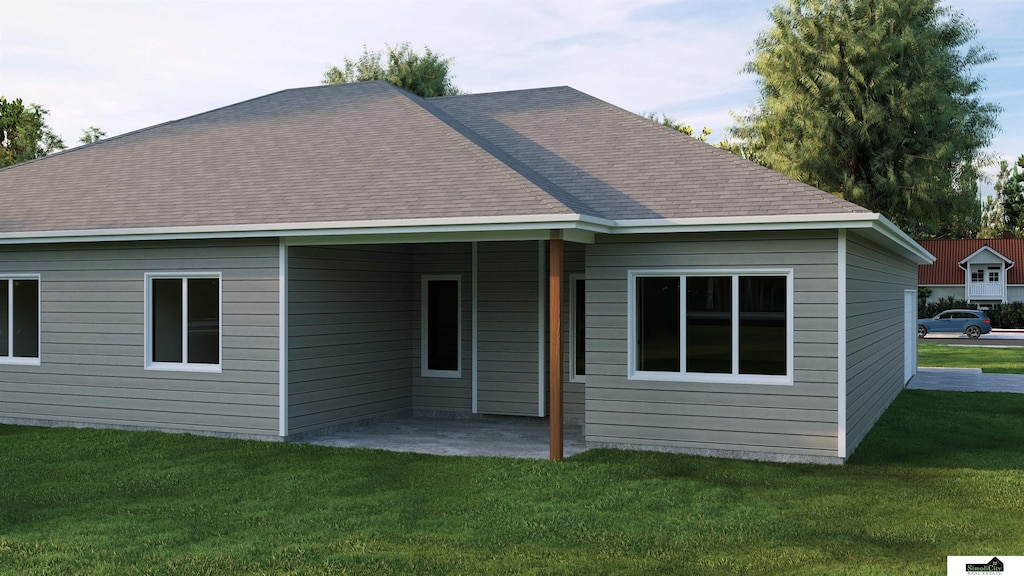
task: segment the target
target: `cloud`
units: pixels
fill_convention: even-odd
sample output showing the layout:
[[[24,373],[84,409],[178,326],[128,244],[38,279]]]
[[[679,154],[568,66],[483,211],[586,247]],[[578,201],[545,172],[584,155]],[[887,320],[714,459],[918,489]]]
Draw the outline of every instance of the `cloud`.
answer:
[[[755,98],[754,77],[740,74],[755,35],[766,25],[770,0],[715,1],[615,0],[478,0],[422,0],[252,2],[237,0],[89,0],[71,1],[7,2],[0,25],[0,72],[5,96],[36,102],[51,110],[50,125],[71,144],[88,125],[100,126],[111,136],[283,89],[318,84],[325,67],[359,55],[364,44],[372,49],[408,40],[417,49],[425,45],[455,59],[456,84],[472,93],[567,84],[633,112],[662,112],[696,126],[712,126],[717,140],[731,122],[730,111],[744,111]],[[1024,134],[1024,120],[1010,112],[1024,109],[1016,75],[1023,55],[1014,25],[1024,12],[1018,2],[955,0],[951,4],[979,23],[981,43],[999,48],[1000,59],[980,70],[989,77],[990,95],[1008,110],[1003,116],[1004,132],[993,145],[1011,155],[1024,152],[1024,145],[1012,134]]]

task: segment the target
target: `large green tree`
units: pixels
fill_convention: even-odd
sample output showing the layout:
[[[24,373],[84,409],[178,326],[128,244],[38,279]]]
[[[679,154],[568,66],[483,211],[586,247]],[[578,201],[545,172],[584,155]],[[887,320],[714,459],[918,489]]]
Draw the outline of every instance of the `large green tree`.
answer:
[[[939,0],[784,0],[770,10],[771,25],[756,38],[747,71],[758,75],[759,100],[752,114],[741,117],[733,130],[759,163],[883,214],[916,237],[975,237],[981,225],[981,208],[977,186],[979,171],[987,160],[984,150],[997,129],[998,107],[980,99],[983,82],[974,69],[995,57],[975,42],[976,26],[961,13],[942,6]]]
[[[996,193],[993,197],[988,198],[985,204],[984,215],[984,225],[980,237],[1000,237],[1006,234],[1011,234],[1016,237],[1024,237],[1024,155],[1021,155],[1013,166],[1004,160],[1000,162],[999,171],[994,188]]]
[[[45,122],[48,111],[37,104],[25,105],[20,98],[8,100],[0,95],[0,168],[47,155],[53,151],[65,149],[66,147],[60,137],[55,134]]]
[[[446,96],[459,94],[460,90],[453,83],[454,75],[450,72],[453,59],[432,51],[429,47],[425,47],[422,54],[413,50],[407,42],[394,47],[387,45],[386,50],[380,51],[371,51],[365,45],[360,58],[353,60],[345,57],[342,68],[331,66],[325,71],[322,84],[334,84],[378,80],[384,80],[415,94],[424,97]]]

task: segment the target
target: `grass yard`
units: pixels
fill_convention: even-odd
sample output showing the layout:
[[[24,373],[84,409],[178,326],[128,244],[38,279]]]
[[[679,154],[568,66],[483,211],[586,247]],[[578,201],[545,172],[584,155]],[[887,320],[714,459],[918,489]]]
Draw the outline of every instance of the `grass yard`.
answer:
[[[1015,347],[997,348],[993,347],[964,345],[954,346],[924,342],[918,342],[918,365],[922,367],[948,367],[981,368],[983,372],[992,373],[1005,373],[1024,374],[1024,347]]]
[[[723,460],[655,453],[592,451],[562,462],[426,456],[154,433],[0,426],[0,573],[11,574],[733,574],[943,574],[946,555],[1024,555],[1024,395],[904,390],[847,466],[791,465]]]

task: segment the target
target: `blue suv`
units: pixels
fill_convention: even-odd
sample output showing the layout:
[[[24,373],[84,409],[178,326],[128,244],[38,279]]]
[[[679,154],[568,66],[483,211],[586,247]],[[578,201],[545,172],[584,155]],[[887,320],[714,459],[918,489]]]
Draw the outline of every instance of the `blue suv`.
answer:
[[[985,313],[979,310],[956,309],[944,311],[932,318],[918,319],[917,333],[920,339],[930,332],[941,333],[962,333],[972,338],[978,338],[983,334],[991,332],[991,322]]]

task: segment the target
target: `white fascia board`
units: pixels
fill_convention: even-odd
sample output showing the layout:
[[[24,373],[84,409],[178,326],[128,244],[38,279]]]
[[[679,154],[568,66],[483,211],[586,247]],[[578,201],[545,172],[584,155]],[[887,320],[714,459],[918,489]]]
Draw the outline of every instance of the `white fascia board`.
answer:
[[[581,216],[577,214],[412,219],[330,222],[228,225],[81,230],[0,233],[0,244],[58,243],[73,242],[230,238],[290,238],[431,233],[462,233],[567,229],[577,228],[592,232],[603,232],[603,226],[595,221],[581,226]]]
[[[936,257],[929,252],[884,216],[878,213],[874,228],[889,240],[899,246],[911,255],[913,260],[919,264],[931,264],[936,261]]]
[[[285,238],[288,245],[433,242],[443,241],[536,240],[549,238],[550,230],[565,230],[565,240],[592,244],[595,234],[684,233],[703,232],[819,230],[828,229],[870,229],[882,235],[918,263],[927,264],[935,260],[933,256],[880,214],[866,212],[811,215],[779,215],[666,219],[636,219],[615,221],[593,216],[574,214],[371,220],[361,221],[146,228],[0,233],[0,245],[11,244],[69,243],[117,241],[263,238]]]
[[[614,227],[607,233],[614,234],[723,232],[776,231],[850,229],[869,229],[873,227],[878,215],[873,214],[830,214],[820,217],[792,216],[738,217],[681,219],[665,220],[627,220],[617,221]]]

